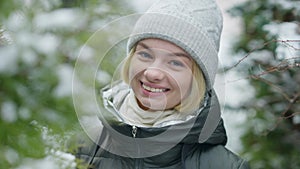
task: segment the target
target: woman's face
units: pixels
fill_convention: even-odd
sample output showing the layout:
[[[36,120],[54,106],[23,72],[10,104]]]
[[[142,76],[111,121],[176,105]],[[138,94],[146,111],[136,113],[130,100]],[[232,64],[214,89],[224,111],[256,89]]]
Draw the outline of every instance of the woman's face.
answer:
[[[192,80],[192,58],[183,50],[179,47],[167,41],[156,39],[145,39],[137,43],[136,49],[130,63],[129,72],[129,76],[130,84],[134,92],[140,107],[146,110],[162,110],[171,109],[180,104],[181,100],[187,97],[191,88]]]

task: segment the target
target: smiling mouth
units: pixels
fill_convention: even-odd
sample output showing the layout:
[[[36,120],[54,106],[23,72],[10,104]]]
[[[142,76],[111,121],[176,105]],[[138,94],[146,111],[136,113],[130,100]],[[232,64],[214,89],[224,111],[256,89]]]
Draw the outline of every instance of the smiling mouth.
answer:
[[[141,82],[142,88],[150,92],[156,93],[160,93],[165,92],[170,90],[166,88],[155,88],[148,86]]]

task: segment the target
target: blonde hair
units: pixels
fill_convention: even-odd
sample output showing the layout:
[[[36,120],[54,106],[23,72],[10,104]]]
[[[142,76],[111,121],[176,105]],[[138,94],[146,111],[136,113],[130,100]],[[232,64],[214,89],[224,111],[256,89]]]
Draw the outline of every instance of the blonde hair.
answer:
[[[204,77],[202,72],[196,62],[193,59],[192,68],[193,78],[190,93],[180,104],[174,107],[175,110],[186,113],[194,111],[198,109],[202,101],[203,101],[206,90],[206,85]],[[123,62],[123,67],[121,73],[121,77],[125,83],[130,84],[129,73],[129,69],[131,60],[134,54],[136,48],[134,46],[130,51],[124,63]]]

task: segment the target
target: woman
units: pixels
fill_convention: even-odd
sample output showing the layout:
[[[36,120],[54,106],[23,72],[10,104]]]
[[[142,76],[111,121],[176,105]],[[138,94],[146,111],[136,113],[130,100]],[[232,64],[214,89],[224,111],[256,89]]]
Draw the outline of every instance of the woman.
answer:
[[[100,133],[96,143],[88,143],[87,139],[82,141],[76,153],[76,157],[81,160],[90,168],[117,169],[132,168],[191,169],[233,169],[248,168],[247,163],[224,147],[227,141],[226,134],[220,115],[219,103],[213,90],[214,80],[217,68],[219,43],[222,26],[222,16],[215,2],[211,0],[162,0],[154,4],[138,21],[128,41],[128,56],[123,66],[122,75],[122,80],[103,89],[101,94],[103,106],[100,117],[102,125],[101,130],[95,133]]]

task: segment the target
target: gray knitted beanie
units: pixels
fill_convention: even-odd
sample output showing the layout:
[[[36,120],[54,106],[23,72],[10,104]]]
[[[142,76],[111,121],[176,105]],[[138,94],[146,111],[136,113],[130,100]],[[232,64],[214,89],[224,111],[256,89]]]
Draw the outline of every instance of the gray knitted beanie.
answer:
[[[214,81],[218,66],[218,56],[220,37],[222,30],[222,14],[215,1],[216,0],[159,0],[151,6],[149,10],[139,18],[128,41],[128,52],[140,40],[148,38],[157,38],[169,41],[180,47],[188,53],[196,62],[202,71],[203,72],[208,90],[213,87]]]

